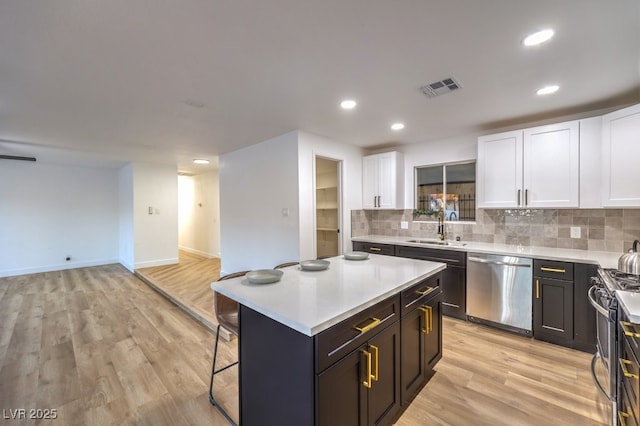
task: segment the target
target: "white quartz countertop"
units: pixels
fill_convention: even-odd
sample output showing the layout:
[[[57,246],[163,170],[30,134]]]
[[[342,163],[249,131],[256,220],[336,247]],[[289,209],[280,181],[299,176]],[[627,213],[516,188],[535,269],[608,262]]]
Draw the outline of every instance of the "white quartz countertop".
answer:
[[[640,292],[635,292],[620,290],[622,291],[616,291],[616,295],[619,302],[622,307],[628,316],[630,321],[636,324],[640,324]]]
[[[360,237],[354,237],[351,241],[359,241],[419,247],[426,247],[440,249],[493,254],[514,255],[533,258],[581,263],[597,264],[602,268],[609,268],[618,269],[618,260],[622,253],[618,253],[583,250],[524,246],[471,242],[451,242],[452,245],[442,246],[407,242],[412,239],[419,239],[414,237],[394,237],[374,235]],[[640,325],[640,292],[634,292],[621,290],[616,292],[617,299],[631,321]]]
[[[562,261],[577,263],[586,263],[599,265],[603,268],[617,268],[618,260],[622,253],[616,253],[586,250],[525,246],[501,244],[460,241],[462,242],[451,241],[449,245],[442,246],[438,245],[414,243],[408,241],[420,239],[427,240],[427,238],[405,237],[397,237],[374,235],[360,237],[353,237],[351,241],[357,241],[389,244],[438,249],[505,255],[514,255],[533,258]]]
[[[325,259],[330,262],[329,268],[322,271],[302,271],[298,265],[281,269],[284,273],[280,281],[270,284],[253,284],[243,277],[211,283],[212,289],[258,312],[306,335],[313,336],[365,309],[444,269],[447,265],[440,263],[371,254],[367,260],[346,260],[341,256]]]

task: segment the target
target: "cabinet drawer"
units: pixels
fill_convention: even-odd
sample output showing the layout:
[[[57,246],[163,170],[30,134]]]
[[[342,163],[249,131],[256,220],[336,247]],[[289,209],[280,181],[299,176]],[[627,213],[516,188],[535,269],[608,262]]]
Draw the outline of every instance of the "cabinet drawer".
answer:
[[[401,315],[403,316],[413,310],[418,308],[424,302],[434,296],[442,292],[442,288],[441,284],[442,280],[442,274],[439,273],[424,280],[401,292]]]
[[[466,267],[466,252],[463,252],[451,250],[435,249],[403,246],[397,246],[396,251],[396,256],[417,259],[446,263],[455,266]]]
[[[395,245],[389,244],[382,244],[366,242],[353,242],[353,250],[356,251],[371,252],[369,253],[388,255],[395,256]]]
[[[534,270],[533,272],[534,276],[541,277],[570,281],[574,281],[573,272],[573,263],[545,260],[534,259]]]
[[[316,348],[316,373],[321,372],[378,333],[396,321],[400,319],[400,294],[394,296],[376,304],[322,332],[315,336]]]
[[[636,360],[640,359],[640,324],[635,324],[629,323],[625,315],[619,322],[619,335],[623,337],[625,342],[626,348],[632,353]]]
[[[623,386],[624,386],[629,397],[631,412],[638,413],[638,402],[640,386],[639,382],[640,378],[640,370],[637,359],[630,344],[634,338],[624,337],[622,345],[622,352],[618,361],[618,365],[620,377]]]
[[[638,425],[638,421],[636,417],[637,410],[637,406],[633,409],[632,398],[627,389],[623,385],[619,388],[621,393],[618,399],[619,402],[618,407],[618,411],[617,415],[620,425],[633,426]]]

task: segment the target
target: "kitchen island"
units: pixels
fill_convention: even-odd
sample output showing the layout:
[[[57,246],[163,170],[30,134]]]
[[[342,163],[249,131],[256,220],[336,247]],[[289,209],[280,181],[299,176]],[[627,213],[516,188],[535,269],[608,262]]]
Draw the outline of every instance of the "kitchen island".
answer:
[[[370,254],[369,260],[346,260],[341,256],[329,258],[330,267],[323,271],[302,271],[299,266],[284,267],[281,281],[271,284],[251,284],[244,277],[213,283],[211,289],[240,302],[239,372],[240,404],[240,420],[243,425],[284,424],[298,425],[351,424],[389,424],[433,373],[433,367],[441,356],[441,326],[440,315],[441,273],[446,264]]]

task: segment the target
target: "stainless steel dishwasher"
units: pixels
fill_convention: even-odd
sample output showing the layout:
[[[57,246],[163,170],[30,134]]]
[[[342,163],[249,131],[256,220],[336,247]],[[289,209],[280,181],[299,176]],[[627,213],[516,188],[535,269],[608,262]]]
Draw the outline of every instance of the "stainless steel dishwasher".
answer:
[[[467,315],[469,320],[498,327],[523,334],[531,335],[532,329],[532,259],[511,256],[493,255],[477,253],[469,253],[467,259]]]

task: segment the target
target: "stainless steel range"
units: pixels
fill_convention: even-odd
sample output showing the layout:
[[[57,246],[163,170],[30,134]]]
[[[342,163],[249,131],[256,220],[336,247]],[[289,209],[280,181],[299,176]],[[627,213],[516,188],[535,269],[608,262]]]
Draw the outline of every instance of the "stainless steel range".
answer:
[[[640,291],[640,276],[624,273],[616,269],[598,269],[597,276],[591,278],[592,286],[589,291],[588,297],[591,303],[598,313],[596,322],[597,340],[597,350],[591,362],[591,370],[593,379],[597,387],[604,396],[612,402],[614,415],[612,424],[617,424],[616,384],[617,380],[617,344],[618,302],[614,294],[619,291],[627,291],[636,292]],[[608,383],[604,384],[599,382],[596,372],[598,359],[607,371]]]

